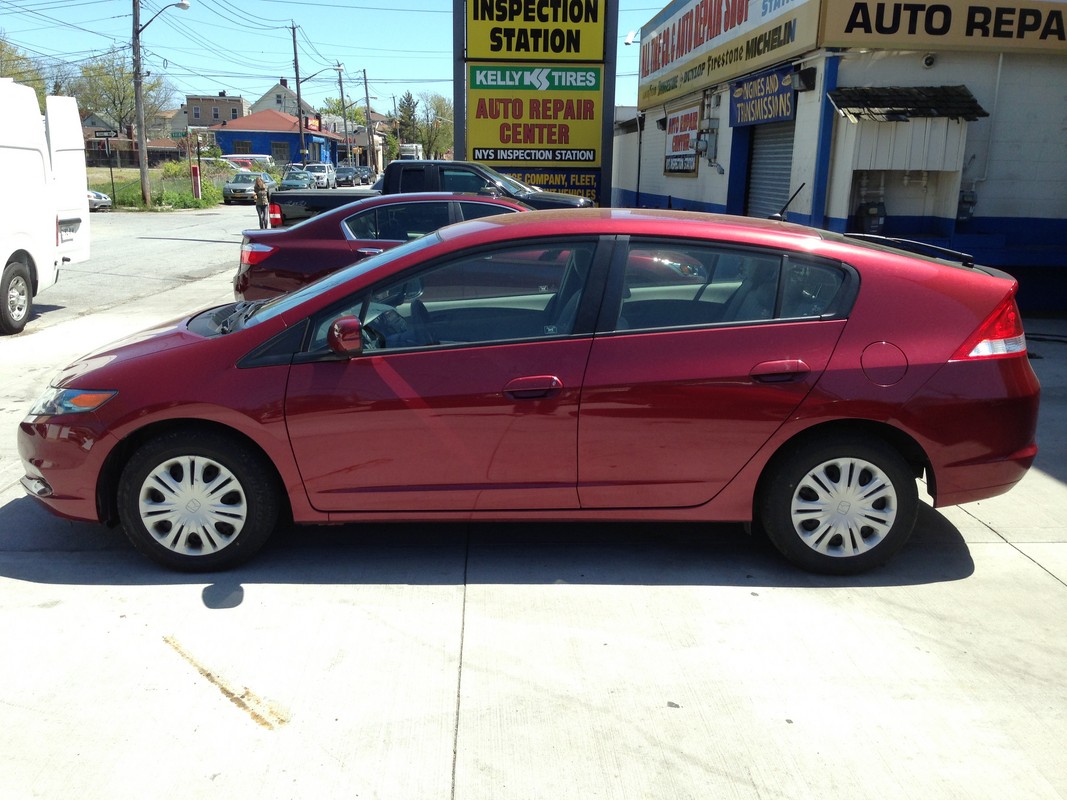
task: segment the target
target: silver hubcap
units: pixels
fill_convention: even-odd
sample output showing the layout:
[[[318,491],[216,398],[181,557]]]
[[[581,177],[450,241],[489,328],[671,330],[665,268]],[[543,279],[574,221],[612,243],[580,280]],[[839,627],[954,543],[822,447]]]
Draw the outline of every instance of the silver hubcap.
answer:
[[[843,458],[825,462],[810,471],[800,482],[793,496],[791,516],[795,531],[806,545],[816,552],[833,557],[852,557],[871,550],[882,542],[893,526],[898,510],[898,502],[894,486],[884,472],[875,465],[860,459]]]
[[[8,288],[7,305],[10,318],[14,321],[20,321],[26,316],[29,303],[29,288],[25,280],[20,276],[16,276],[10,283]]]
[[[141,488],[139,498],[139,514],[146,528],[161,545],[174,552],[184,555],[208,555],[219,551],[230,545],[243,528],[248,512],[248,505],[244,490],[234,475],[221,464],[203,456],[180,456],[160,464],[148,475]]]

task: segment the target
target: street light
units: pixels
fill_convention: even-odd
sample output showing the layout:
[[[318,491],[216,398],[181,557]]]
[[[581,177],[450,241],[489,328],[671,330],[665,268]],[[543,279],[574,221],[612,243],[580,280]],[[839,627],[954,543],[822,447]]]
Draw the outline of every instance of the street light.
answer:
[[[342,73],[345,67],[339,62],[334,68],[337,72],[339,88],[339,95],[341,107],[341,113],[344,131],[345,151],[346,160],[351,163],[350,145],[347,118],[347,112],[343,87]]]
[[[373,125],[371,116],[370,97],[367,78],[366,69],[362,69],[365,97],[365,101],[367,113],[366,118],[366,126],[368,149],[368,164],[376,175],[377,173],[377,156],[374,142],[372,136],[372,129]]]
[[[140,34],[166,9],[174,6],[186,11],[190,6],[189,0],[182,0],[163,7],[144,24],[140,25],[140,0],[133,0],[133,31],[132,42],[135,100],[135,110],[142,200],[146,207],[151,207],[151,190],[148,169],[143,90],[143,81],[140,42]]]

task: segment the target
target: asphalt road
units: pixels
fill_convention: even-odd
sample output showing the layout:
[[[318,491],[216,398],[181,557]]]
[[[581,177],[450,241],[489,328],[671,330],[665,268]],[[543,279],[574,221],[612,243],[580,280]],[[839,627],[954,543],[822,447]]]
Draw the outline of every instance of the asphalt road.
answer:
[[[798,572],[735,526],[647,525],[375,525],[283,530],[251,564],[232,572],[199,577],[167,573],[137,555],[117,531],[54,519],[22,494],[13,443],[16,424],[55,370],[98,343],[228,298],[241,227],[255,223],[254,208],[220,208],[216,211],[96,218],[92,264],[66,272],[25,334],[0,341],[0,626],[0,798],[228,798],[395,798],[399,800],[589,798],[991,798],[1067,798],[1067,501],[1067,322],[1030,320],[1031,348],[1044,391],[1038,464],[1006,497],[941,511],[923,508],[916,536],[890,565],[863,576],[831,579]]]

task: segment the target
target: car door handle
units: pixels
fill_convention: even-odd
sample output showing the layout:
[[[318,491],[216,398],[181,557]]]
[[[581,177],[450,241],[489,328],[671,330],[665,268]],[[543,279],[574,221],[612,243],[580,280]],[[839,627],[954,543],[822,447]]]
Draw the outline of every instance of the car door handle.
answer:
[[[754,366],[750,371],[750,377],[756,381],[766,383],[786,382],[803,380],[811,370],[803,360],[797,359],[787,359],[762,362]]]
[[[560,391],[563,387],[562,381],[556,376],[547,375],[545,376],[528,376],[513,379],[506,384],[503,390],[504,394],[516,399],[532,399],[543,398]]]
[[[379,254],[385,251],[380,248],[359,248],[356,252],[362,256],[366,257]]]

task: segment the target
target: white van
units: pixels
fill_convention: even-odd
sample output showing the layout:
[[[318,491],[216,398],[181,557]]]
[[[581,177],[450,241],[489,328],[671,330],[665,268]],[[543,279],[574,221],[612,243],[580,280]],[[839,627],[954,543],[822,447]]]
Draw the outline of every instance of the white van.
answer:
[[[90,253],[90,232],[84,142],[75,98],[48,96],[43,119],[34,89],[0,77],[0,146],[0,172],[7,188],[0,196],[0,264],[4,264],[0,286],[0,333],[11,334],[21,332],[32,315],[33,298],[57,281],[61,264],[87,261]]]

